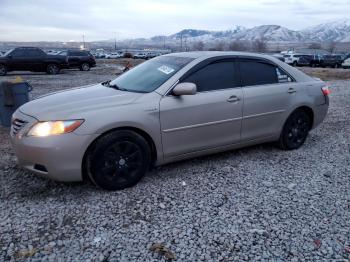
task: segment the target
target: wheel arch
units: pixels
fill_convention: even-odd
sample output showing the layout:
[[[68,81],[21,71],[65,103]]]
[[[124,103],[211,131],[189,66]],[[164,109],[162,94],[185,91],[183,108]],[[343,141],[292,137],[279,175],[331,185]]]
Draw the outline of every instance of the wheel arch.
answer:
[[[286,123],[290,115],[291,116],[295,111],[300,110],[301,110],[307,113],[308,117],[309,116],[311,120],[311,129],[313,128],[314,124],[314,111],[311,106],[305,105],[300,105],[296,107],[292,110],[290,112],[288,116],[285,120],[283,126],[283,128]]]
[[[106,131],[93,140],[89,145],[85,151],[81,165],[82,165],[82,176],[83,180],[88,180],[90,179],[88,173],[87,175],[86,165],[87,157],[89,153],[97,142],[100,139],[106,135],[116,131],[132,131],[143,137],[146,141],[150,147],[151,153],[151,166],[154,166],[157,160],[157,149],[154,141],[150,135],[145,131],[139,128],[134,127],[130,126],[123,126],[125,127],[120,127],[111,129],[107,131]]]

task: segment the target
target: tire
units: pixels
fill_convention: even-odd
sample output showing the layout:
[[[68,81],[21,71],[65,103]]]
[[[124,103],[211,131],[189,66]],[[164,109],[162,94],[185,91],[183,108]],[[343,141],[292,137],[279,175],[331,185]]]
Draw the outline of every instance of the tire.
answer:
[[[279,139],[279,147],[284,150],[294,150],[300,148],[305,142],[309,132],[311,129],[311,118],[304,110],[298,109],[292,113],[287,120],[284,126]]]
[[[7,69],[5,65],[0,64],[0,76],[5,76],[7,73]]]
[[[48,64],[46,68],[47,74],[54,75],[58,74],[60,71],[60,69],[58,65],[54,64]]]
[[[80,65],[80,70],[83,71],[89,71],[90,69],[90,64],[88,63],[84,63]]]
[[[292,65],[294,66],[292,67],[297,67],[298,66],[298,62],[296,61],[294,61]]]
[[[125,130],[112,132],[106,135],[97,140],[88,154],[86,159],[85,168],[87,171],[90,178],[95,185],[103,189],[112,191],[125,189],[134,186],[139,182],[149,169],[151,162],[151,150],[146,140],[138,134],[132,131]]]

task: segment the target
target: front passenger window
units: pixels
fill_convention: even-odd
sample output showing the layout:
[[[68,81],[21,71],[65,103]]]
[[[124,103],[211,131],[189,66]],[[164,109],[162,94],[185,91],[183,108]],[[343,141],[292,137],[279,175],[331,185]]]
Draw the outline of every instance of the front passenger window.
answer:
[[[11,56],[15,58],[22,57],[23,57],[25,56],[25,52],[22,50],[15,50],[11,53],[10,54]]]
[[[239,81],[235,76],[234,63],[232,62],[220,62],[216,63],[210,64],[192,74],[181,82],[189,82],[197,84],[197,91],[200,92],[216,90],[232,88],[240,86]]]

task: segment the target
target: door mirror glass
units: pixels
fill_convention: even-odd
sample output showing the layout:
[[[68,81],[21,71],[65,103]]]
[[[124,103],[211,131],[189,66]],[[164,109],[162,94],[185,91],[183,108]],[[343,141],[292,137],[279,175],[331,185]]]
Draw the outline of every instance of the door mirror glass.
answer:
[[[181,83],[177,85],[176,85],[172,93],[177,96],[186,95],[192,95],[196,94],[197,90],[196,84],[192,83]]]

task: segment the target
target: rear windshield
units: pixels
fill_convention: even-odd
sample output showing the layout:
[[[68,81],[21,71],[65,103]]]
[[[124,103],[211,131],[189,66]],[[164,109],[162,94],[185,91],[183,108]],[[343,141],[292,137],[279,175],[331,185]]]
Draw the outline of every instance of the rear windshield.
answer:
[[[111,82],[110,85],[115,85],[122,89],[126,91],[146,93],[154,91],[167,81],[171,77],[175,74],[181,69],[193,60],[192,58],[178,57],[172,56],[161,56],[163,57],[158,57],[145,62],[130,70]]]

